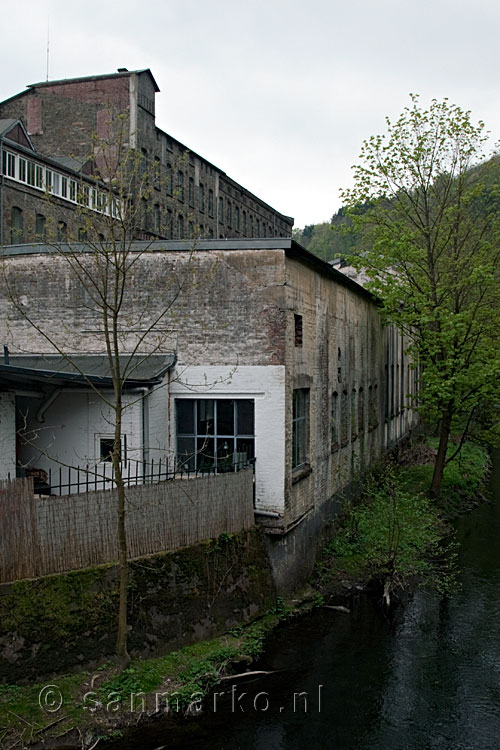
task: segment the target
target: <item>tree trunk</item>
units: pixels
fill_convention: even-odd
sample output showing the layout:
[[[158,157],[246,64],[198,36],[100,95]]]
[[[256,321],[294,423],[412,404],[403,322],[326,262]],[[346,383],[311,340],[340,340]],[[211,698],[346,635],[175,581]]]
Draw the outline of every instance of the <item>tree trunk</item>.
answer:
[[[117,519],[119,578],[119,607],[116,648],[117,661],[121,669],[127,668],[130,663],[130,657],[127,650],[128,620],[127,615],[128,591],[127,543],[125,521],[126,510],[125,505],[125,485],[121,469],[121,403],[116,410],[115,439],[114,443],[113,458],[114,473],[118,499],[118,515]]]
[[[441,420],[439,434],[439,446],[434,466],[434,470],[430,490],[431,497],[439,498],[446,459],[447,449],[451,427],[452,415],[452,402],[449,402],[446,406]]]

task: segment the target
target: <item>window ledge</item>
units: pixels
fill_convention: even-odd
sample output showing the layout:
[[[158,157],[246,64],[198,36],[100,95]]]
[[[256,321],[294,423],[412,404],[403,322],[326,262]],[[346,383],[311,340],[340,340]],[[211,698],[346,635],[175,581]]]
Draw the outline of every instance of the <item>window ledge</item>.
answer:
[[[304,479],[312,473],[312,467],[308,464],[304,464],[300,466],[293,469],[292,476],[292,485],[296,484]]]

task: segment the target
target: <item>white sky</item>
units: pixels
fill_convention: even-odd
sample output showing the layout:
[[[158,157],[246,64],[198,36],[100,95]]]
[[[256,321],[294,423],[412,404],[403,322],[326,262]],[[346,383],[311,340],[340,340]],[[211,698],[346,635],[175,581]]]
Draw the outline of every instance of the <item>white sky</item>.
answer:
[[[409,92],[420,93],[422,103],[447,96],[450,101],[472,111],[473,119],[483,119],[496,140],[500,137],[500,2],[494,0],[295,0],[87,0],[15,0],[3,14],[2,55],[0,100],[22,91],[27,84],[47,79],[47,26],[50,30],[49,79],[56,79],[113,72],[120,66],[132,70],[150,67],[161,90],[156,99],[157,125],[227,172],[232,177],[281,212],[295,217],[295,226],[327,221],[340,206],[339,189],[350,183],[350,167],[357,159],[363,139],[384,131],[386,114],[395,118],[409,102]]]

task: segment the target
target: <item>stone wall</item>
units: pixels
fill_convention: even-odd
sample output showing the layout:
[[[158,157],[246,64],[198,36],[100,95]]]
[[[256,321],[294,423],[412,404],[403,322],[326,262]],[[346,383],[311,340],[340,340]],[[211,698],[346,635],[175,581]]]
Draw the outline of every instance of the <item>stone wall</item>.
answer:
[[[261,534],[255,529],[233,537],[229,535],[172,553],[158,555],[130,563],[129,596],[129,650],[133,656],[158,656],[198,641],[215,637],[263,613],[275,603],[276,594]],[[118,603],[118,573],[116,567],[108,566],[0,586],[0,680],[12,683],[21,680],[38,679],[51,674],[83,667],[90,668],[109,659],[114,654]]]

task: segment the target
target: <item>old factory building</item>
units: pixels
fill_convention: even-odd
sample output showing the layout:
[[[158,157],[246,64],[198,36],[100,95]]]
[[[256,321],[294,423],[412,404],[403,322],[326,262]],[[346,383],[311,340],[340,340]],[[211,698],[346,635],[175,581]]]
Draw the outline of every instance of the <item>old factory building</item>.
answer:
[[[289,591],[311,571],[323,530],[339,507],[341,493],[417,423],[412,400],[416,390],[415,371],[405,352],[407,343],[397,330],[382,325],[376,300],[362,286],[304,250],[291,239],[293,219],[279,213],[155,125],[155,95],[159,90],[149,70],[113,74],[37,84],[0,104],[1,183],[0,220],[3,271],[0,293],[0,342],[5,347],[0,369],[0,480],[13,475],[41,478],[47,506],[60,497],[81,493],[80,476],[104,477],[102,492],[108,492],[109,450],[113,439],[112,382],[99,304],[92,283],[107,267],[111,247],[115,263],[125,258],[128,271],[115,335],[128,369],[124,380],[121,461],[137,486],[153,475],[153,464],[203,476],[234,472],[253,463],[256,478],[246,499],[248,514],[264,529],[277,590]],[[107,179],[99,158],[119,161],[112,136],[121,128],[127,149],[138,156],[136,179],[154,175],[139,199],[134,181],[126,200],[142,210],[126,241],[95,232],[90,237],[84,220],[93,215],[109,218],[108,229],[118,223],[124,198]],[[53,480],[61,468],[78,476],[78,484]],[[95,137],[107,146],[97,155]]]
[[[150,70],[132,71],[120,68],[118,73],[33,84],[24,91],[0,103],[1,182],[0,187],[0,245],[45,240],[50,223],[54,226],[58,239],[85,237],[85,230],[75,209],[84,202],[88,208],[99,208],[99,199],[93,192],[91,181],[86,182],[91,171],[96,139],[107,139],[120,130],[123,142],[116,148],[131,147],[140,155],[142,167],[155,175],[142,221],[136,232],[136,239],[232,238],[290,237],[294,220],[279,213],[208,161],[157,127],[155,123],[155,96],[159,89]]]

